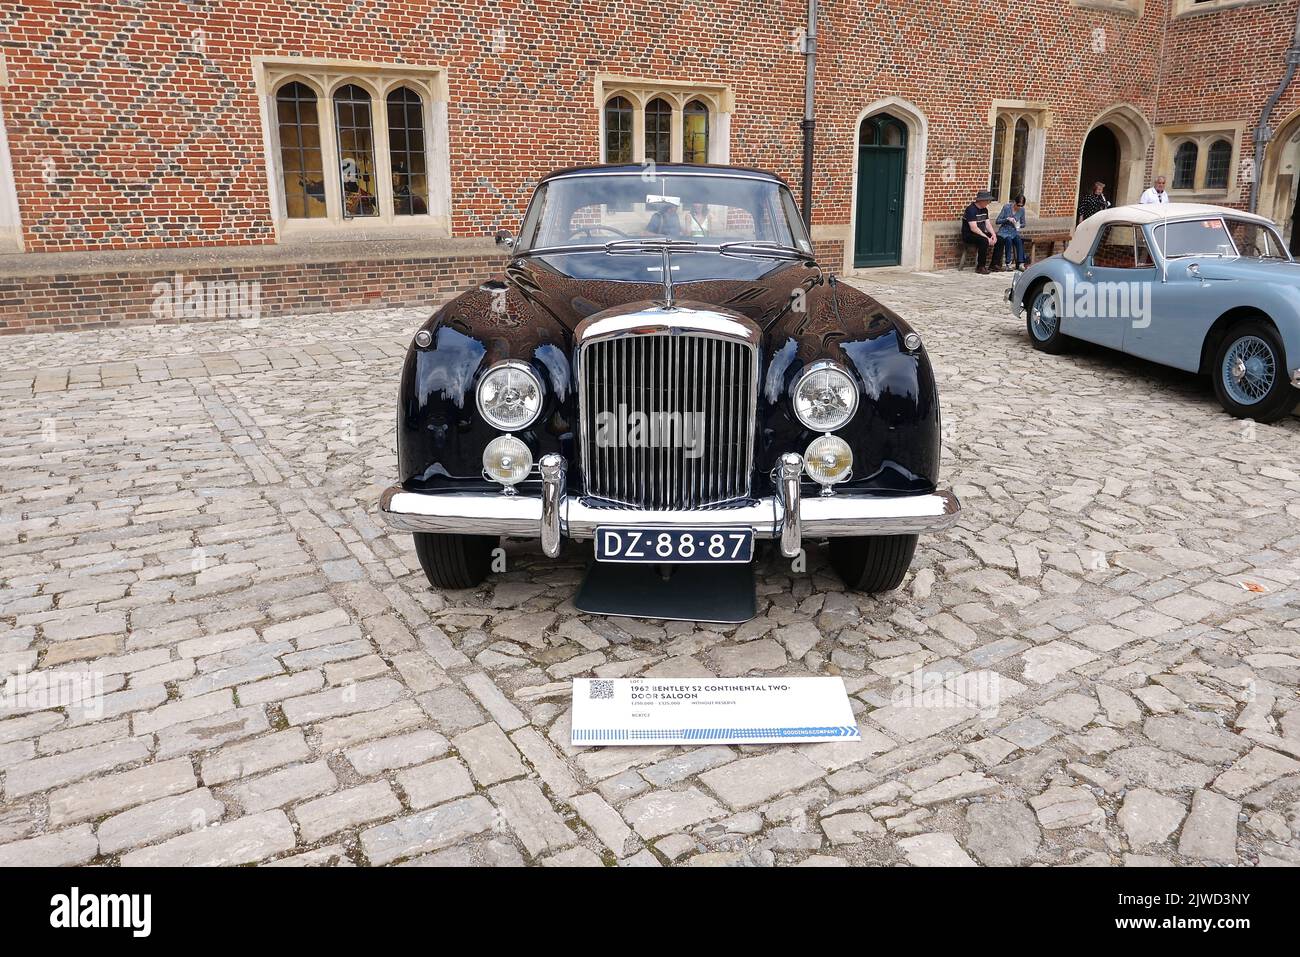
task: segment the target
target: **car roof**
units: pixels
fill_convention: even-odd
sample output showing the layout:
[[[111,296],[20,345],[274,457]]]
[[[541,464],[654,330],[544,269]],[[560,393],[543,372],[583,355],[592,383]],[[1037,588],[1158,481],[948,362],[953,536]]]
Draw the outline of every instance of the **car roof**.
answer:
[[[1206,204],[1184,203],[1134,204],[1112,207],[1090,216],[1077,226],[1073,236],[1064,253],[1065,258],[1076,263],[1083,263],[1087,257],[1101,228],[1112,223],[1147,225],[1165,222],[1193,220],[1222,215],[1226,215],[1262,224],[1272,225],[1271,221],[1265,217],[1232,208]]]
[[[785,184],[784,180],[775,174],[758,169],[720,164],[657,163],[653,165],[654,173],[682,175],[722,175],[765,180]],[[646,165],[637,163],[633,164],[606,164],[571,167],[554,171],[542,177],[541,183],[557,178],[575,176],[643,175],[651,168]]]

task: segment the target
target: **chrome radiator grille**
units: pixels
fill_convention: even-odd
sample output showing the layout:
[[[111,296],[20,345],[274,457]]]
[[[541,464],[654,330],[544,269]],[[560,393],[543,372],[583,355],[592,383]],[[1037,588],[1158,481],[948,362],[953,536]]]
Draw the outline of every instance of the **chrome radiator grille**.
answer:
[[[655,333],[627,335],[585,343],[580,347],[581,454],[587,494],[633,507],[668,510],[700,508],[750,495],[757,376],[755,348],[746,343],[703,335]]]

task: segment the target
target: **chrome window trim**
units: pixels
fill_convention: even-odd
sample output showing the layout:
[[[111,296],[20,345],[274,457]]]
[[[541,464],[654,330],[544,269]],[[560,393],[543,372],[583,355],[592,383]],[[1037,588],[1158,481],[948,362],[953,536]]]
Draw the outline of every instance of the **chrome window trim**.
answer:
[[[771,174],[737,169],[705,170],[686,168],[675,168],[670,164],[660,164],[661,169],[655,173],[657,177],[682,176],[704,178],[719,178],[766,183],[776,187],[789,198],[789,206],[784,202],[779,204],[780,210],[789,227],[792,239],[797,243],[801,238],[809,244],[807,250],[798,245],[787,247],[813,258],[813,238],[802,217],[797,215],[798,207],[790,187],[784,180]],[[533,247],[524,243],[541,212],[537,201],[546,185],[552,182],[569,179],[636,176],[644,178],[647,170],[643,168],[630,170],[613,170],[587,169],[548,175],[540,180],[523,214],[515,248],[520,255],[575,248],[571,247]]]
[[[761,181],[783,186],[787,186],[783,180],[769,174],[739,172],[733,171],[709,171],[675,167],[670,164],[656,164],[655,178],[666,176],[688,176],[725,178]],[[646,176],[645,169],[639,170],[590,170],[561,173],[545,177],[541,182],[545,183],[561,179],[597,177],[630,176]]]

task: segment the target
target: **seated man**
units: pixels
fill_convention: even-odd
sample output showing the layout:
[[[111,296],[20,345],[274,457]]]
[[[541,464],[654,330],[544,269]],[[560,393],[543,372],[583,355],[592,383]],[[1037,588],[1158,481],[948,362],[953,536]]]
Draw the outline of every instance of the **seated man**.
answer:
[[[679,214],[678,204],[665,200],[646,206],[655,210],[646,227],[648,233],[668,237],[680,237],[684,232]]]
[[[977,259],[976,274],[989,274],[988,264],[991,258],[991,250],[997,241],[996,236],[989,224],[988,206],[994,198],[992,193],[986,190],[978,193],[974,202],[966,208],[962,218],[961,235],[963,243],[974,248]]]

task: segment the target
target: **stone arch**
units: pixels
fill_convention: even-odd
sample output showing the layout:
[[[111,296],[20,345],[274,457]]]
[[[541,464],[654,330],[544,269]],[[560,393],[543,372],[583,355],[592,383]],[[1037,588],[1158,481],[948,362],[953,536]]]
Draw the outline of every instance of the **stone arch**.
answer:
[[[1262,169],[1255,171],[1258,177],[1256,212],[1275,220],[1289,241],[1292,228],[1291,218],[1300,186],[1300,109],[1297,109],[1281,123],[1267,145]],[[1253,158],[1248,158],[1243,164],[1253,162]]]
[[[1091,131],[1104,126],[1115,136],[1119,148],[1118,178],[1110,197],[1115,206],[1137,203],[1146,185],[1147,158],[1154,141],[1154,130],[1142,112],[1129,103],[1120,103],[1107,108],[1090,123],[1079,148],[1079,167],[1081,177],[1084,163],[1084,146]]]

